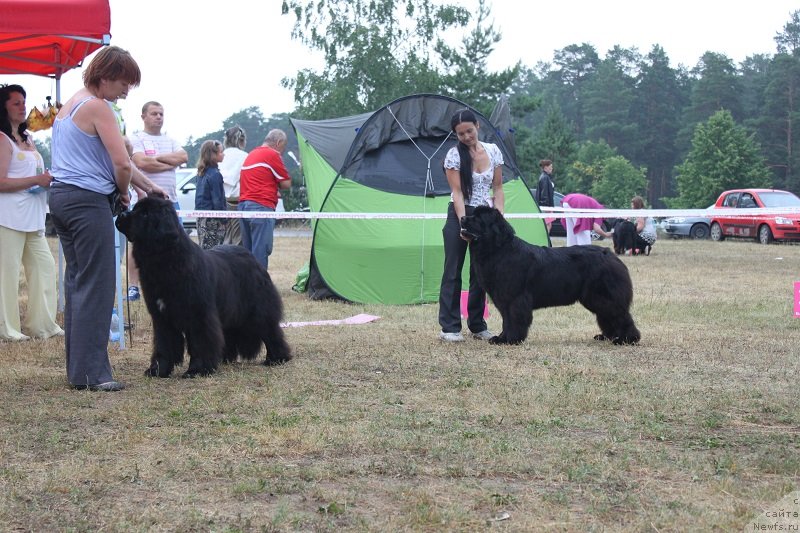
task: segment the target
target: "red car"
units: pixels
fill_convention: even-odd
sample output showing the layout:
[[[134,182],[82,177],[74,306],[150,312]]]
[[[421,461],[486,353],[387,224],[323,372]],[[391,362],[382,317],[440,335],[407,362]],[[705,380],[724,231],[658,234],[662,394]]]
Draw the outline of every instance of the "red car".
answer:
[[[769,215],[755,214],[751,216],[736,216],[714,215],[712,210],[710,232],[711,238],[716,241],[720,241],[727,237],[755,238],[760,243],[767,244],[775,240],[800,240],[800,212],[782,215]],[[722,192],[713,208],[763,208],[794,207],[800,209],[800,198],[791,192],[773,189],[737,189]]]

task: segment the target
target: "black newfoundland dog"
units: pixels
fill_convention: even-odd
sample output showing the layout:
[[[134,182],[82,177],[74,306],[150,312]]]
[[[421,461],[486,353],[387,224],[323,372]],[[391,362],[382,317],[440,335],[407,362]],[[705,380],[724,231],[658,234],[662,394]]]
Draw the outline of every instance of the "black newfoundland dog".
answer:
[[[614,223],[613,244],[615,253],[619,255],[627,254],[638,255],[649,255],[652,247],[638,235],[634,222],[623,219],[617,219]]]
[[[477,207],[471,216],[461,218],[462,234],[472,239],[473,256],[479,283],[489,295],[502,316],[502,332],[488,341],[493,344],[518,344],[526,339],[532,320],[532,310],[546,307],[570,305],[578,301],[595,314],[602,333],[593,337],[598,340],[610,340],[616,344],[636,344],[640,339],[640,333],[636,327],[629,311],[633,295],[632,282],[626,267],[609,249],[590,245],[559,248],[551,248],[532,245],[516,237],[512,227],[497,209],[486,207]]]
[[[282,301],[267,272],[246,249],[238,246],[219,246],[205,252],[187,236],[171,203],[165,200],[149,197],[138,202],[133,209],[118,216],[116,226],[133,244],[133,255],[139,270],[145,303],[153,321],[154,342],[151,364],[144,374],[149,376],[168,377],[176,365],[182,364],[185,345],[190,357],[188,368],[183,377],[214,374],[220,361],[233,362],[239,356],[247,360],[255,359],[261,351],[261,344],[266,345],[267,355],[264,365],[280,364],[292,358],[280,325]]]

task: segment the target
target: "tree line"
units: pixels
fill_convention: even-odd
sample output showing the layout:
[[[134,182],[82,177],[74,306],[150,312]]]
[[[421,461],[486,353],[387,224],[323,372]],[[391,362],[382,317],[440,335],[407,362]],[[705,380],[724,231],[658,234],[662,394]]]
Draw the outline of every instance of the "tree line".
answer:
[[[325,67],[320,71],[304,69],[282,83],[295,94],[296,110],[266,118],[254,106],[226,118],[222,129],[187,143],[190,161],[204,139],[220,139],[225,128],[238,123],[248,132],[248,149],[260,144],[269,129],[279,127],[290,134],[290,150],[297,147],[288,116],[314,120],[373,111],[399,97],[417,93],[438,93],[458,98],[488,116],[501,95],[508,94],[512,114],[518,165],[532,187],[538,179],[540,158],[554,160],[558,190],[591,194],[610,207],[627,207],[631,196],[641,194],[655,207],[707,207],[726,188],[761,186],[800,191],[800,11],[792,12],[786,25],[775,36],[775,54],[754,54],[738,64],[721,52],[705,52],[694,67],[671,67],[667,52],[657,44],[645,54],[634,48],[613,47],[602,57],[590,43],[574,44],[555,51],[551,60],[490,72],[486,61],[502,36],[491,21],[491,7],[481,0],[475,13],[460,5],[419,0],[283,0],[282,13],[295,19],[292,37],[324,55]],[[447,44],[440,36],[453,31],[462,32],[460,45]],[[300,182],[299,169],[294,169],[296,184]]]

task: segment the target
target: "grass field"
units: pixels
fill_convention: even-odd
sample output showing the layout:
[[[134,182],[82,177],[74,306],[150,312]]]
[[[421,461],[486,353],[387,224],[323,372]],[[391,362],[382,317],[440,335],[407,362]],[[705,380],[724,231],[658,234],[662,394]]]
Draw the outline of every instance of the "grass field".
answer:
[[[800,280],[800,246],[660,240],[650,257],[624,257],[635,283],[634,317],[642,333],[641,345],[621,347],[591,340],[597,329],[592,314],[578,306],[538,311],[528,341],[517,347],[495,347],[477,340],[449,346],[438,341],[437,305],[391,306],[314,302],[290,290],[297,270],[308,257],[310,238],[278,237],[270,263],[289,321],[338,319],[364,312],[382,317],[377,322],[358,326],[289,328],[285,331],[296,358],[285,366],[270,369],[255,363],[224,366],[214,377],[191,380],[145,378],[152,332],[143,302],[132,303],[133,343],[126,351],[110,351],[116,377],[129,385],[121,394],[74,391],[66,385],[62,339],[0,345],[0,530],[7,531],[704,531],[756,530],[769,511],[795,511],[800,482],[800,320],[792,317],[793,283]],[[490,330],[500,331],[499,315],[491,307]]]

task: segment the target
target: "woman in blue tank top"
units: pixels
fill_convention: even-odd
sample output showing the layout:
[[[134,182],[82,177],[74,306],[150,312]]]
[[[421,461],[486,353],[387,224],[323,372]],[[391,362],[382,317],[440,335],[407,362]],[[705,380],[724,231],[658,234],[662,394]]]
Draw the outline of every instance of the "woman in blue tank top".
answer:
[[[53,125],[52,146],[52,177],[50,205],[52,218],[63,248],[66,265],[64,281],[65,299],[65,339],[67,375],[70,384],[75,388],[117,392],[125,387],[114,379],[108,354],[108,334],[115,289],[114,233],[111,198],[117,192],[124,207],[129,204],[128,189],[131,178],[131,163],[115,116],[108,102],[125,97],[131,87],[140,85],[141,75],[138,65],[128,52],[112,45],[99,50],[83,74],[84,86],[63,105]]]

